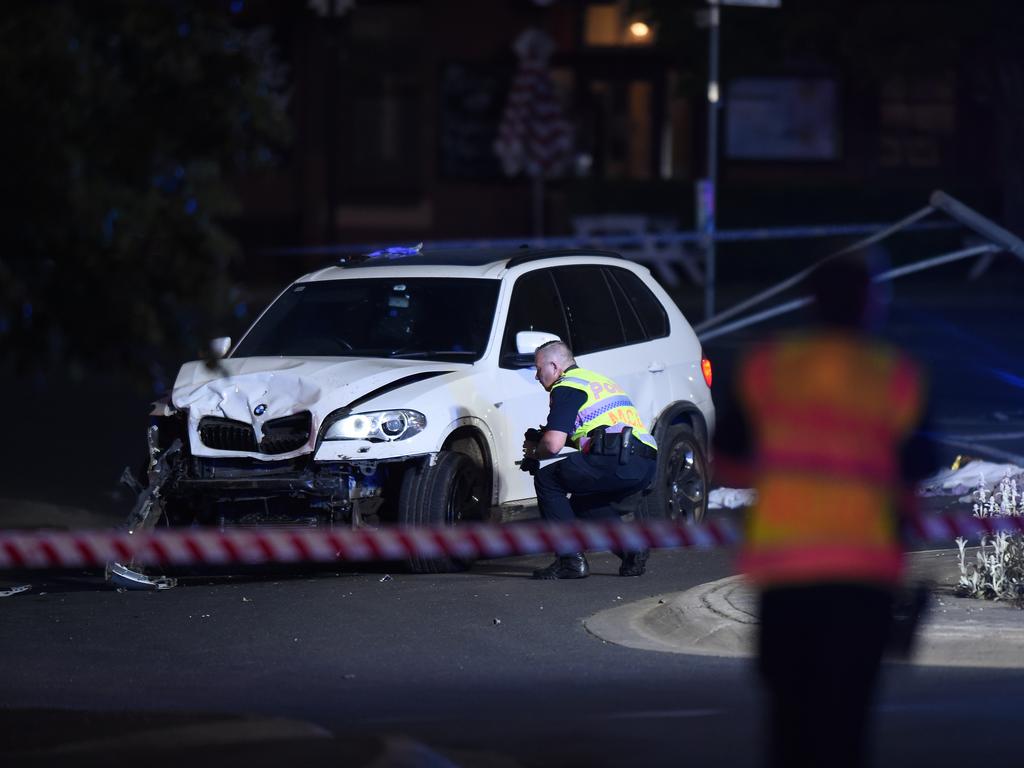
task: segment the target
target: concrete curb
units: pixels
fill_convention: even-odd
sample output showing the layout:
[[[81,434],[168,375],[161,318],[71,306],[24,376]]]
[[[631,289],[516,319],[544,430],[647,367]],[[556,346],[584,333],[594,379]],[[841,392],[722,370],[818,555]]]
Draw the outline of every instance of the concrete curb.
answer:
[[[748,657],[754,654],[757,622],[755,593],[739,575],[704,584],[683,592],[665,594],[606,610],[587,618],[584,623],[587,630],[603,640],[636,649],[724,657]],[[1015,668],[1024,668],[1024,612],[1009,604],[955,597],[948,578],[933,587],[930,610],[918,635],[914,654],[908,663],[920,665]],[[956,563],[956,551],[915,552],[910,558],[910,574],[915,578],[934,574],[936,570],[948,573],[950,562]]]

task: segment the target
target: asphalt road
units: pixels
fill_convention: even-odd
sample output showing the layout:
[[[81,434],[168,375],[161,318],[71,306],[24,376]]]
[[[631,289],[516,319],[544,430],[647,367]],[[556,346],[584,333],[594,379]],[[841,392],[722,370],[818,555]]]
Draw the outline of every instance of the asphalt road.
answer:
[[[593,576],[577,582],[535,582],[527,576],[545,557],[480,562],[468,573],[431,577],[379,570],[188,578],[174,590],[156,593],[111,591],[96,576],[73,574],[34,583],[32,592],[3,600],[0,635],[3,682],[0,693],[0,756],[7,765],[37,759],[146,759],[149,764],[214,761],[220,750],[254,765],[280,764],[282,759],[318,765],[363,765],[351,750],[411,741],[459,765],[602,766],[615,764],[757,766],[760,752],[759,701],[750,662],[632,650],[604,642],[584,630],[583,618],[611,606],[692,586],[730,573],[729,554],[721,551],[656,552],[647,576],[629,579],[616,576],[617,558],[607,553],[592,557]],[[879,764],[941,766],[1001,759],[1010,766],[1019,754],[1010,733],[1024,723],[1024,672],[893,668],[880,702]],[[312,724],[323,729],[276,734],[267,717]],[[241,732],[224,727],[226,715],[246,715]],[[380,765],[445,765],[425,760],[384,763]]]

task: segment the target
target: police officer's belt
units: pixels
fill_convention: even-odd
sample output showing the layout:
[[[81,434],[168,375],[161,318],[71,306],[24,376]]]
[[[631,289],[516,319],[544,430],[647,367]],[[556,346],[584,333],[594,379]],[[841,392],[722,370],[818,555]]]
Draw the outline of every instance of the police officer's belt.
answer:
[[[627,428],[620,432],[607,432],[605,427],[601,426],[587,434],[590,441],[586,452],[593,455],[606,456],[623,456],[623,437],[627,442],[625,453],[637,455],[643,458],[655,459],[657,455],[657,450],[633,436],[631,428]]]

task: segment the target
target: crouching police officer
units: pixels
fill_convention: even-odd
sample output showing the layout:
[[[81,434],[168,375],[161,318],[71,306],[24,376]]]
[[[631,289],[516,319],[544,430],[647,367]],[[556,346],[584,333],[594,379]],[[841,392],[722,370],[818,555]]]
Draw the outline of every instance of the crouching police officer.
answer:
[[[523,469],[533,469],[540,516],[546,521],[571,522],[577,519],[616,519],[639,501],[639,493],[650,484],[656,470],[656,442],[644,426],[631,399],[615,382],[597,373],[577,366],[570,348],[562,341],[550,341],[538,347],[535,354],[536,378],[550,394],[550,406],[547,423],[539,435],[529,433],[524,443]],[[589,566],[583,552],[559,555],[551,565],[532,573],[535,579],[559,579],[584,578],[589,574]],[[623,576],[639,576],[644,572],[649,550],[616,553],[623,560],[618,573]],[[579,451],[541,469],[536,462],[557,455],[567,442]]]

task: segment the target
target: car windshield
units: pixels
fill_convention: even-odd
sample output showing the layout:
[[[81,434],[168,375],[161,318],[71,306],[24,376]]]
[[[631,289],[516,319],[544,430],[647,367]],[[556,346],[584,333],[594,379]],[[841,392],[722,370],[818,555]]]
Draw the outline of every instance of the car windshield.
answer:
[[[274,356],[353,356],[405,358],[471,362],[482,357],[493,324],[499,281],[485,279],[421,278],[361,278],[303,283],[292,286],[274,302],[238,345],[233,357]]]

